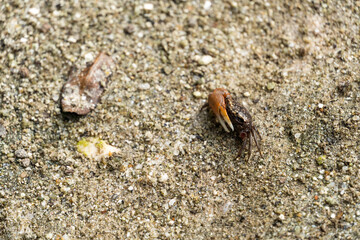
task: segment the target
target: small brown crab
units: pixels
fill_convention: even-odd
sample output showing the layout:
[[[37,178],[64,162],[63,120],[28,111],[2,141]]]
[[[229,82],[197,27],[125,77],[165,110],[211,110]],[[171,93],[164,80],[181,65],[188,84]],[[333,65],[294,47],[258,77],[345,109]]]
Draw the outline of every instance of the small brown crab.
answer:
[[[262,155],[260,145],[258,140],[262,139],[260,134],[256,128],[252,123],[252,118],[250,114],[246,108],[242,105],[236,101],[234,101],[229,92],[225,89],[221,88],[217,88],[209,95],[208,100],[208,104],[216,116],[218,120],[226,132],[235,131],[238,133],[242,141],[242,145],[240,149],[236,158],[240,157],[248,141],[248,160],[250,159],[252,148],[252,140],[253,138],[261,157]]]

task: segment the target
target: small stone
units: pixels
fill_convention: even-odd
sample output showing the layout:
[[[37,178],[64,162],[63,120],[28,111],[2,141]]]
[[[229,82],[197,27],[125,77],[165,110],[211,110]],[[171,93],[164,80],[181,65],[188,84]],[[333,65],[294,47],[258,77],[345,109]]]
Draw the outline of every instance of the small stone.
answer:
[[[326,203],[327,203],[332,206],[336,204],[336,200],[335,199],[331,197],[328,197],[325,199]]]
[[[134,189],[133,186],[131,186],[127,189],[130,191],[134,191],[132,190]]]
[[[243,92],[244,97],[249,97],[250,95],[250,93],[249,92],[245,92],[244,94]]]
[[[297,139],[301,137],[301,133],[297,133],[293,136]]]
[[[30,74],[28,68],[27,68],[23,66],[23,68],[22,66],[19,70],[19,74],[21,78],[28,78]]]
[[[44,33],[50,32],[48,31],[51,29],[51,25],[48,23],[44,23],[42,26],[41,24],[40,31]]]
[[[62,193],[66,193],[70,191],[72,189],[69,187],[62,186],[60,189],[60,190]]]
[[[25,159],[20,159],[19,162],[20,163],[22,167],[26,168],[26,167],[30,166],[30,159],[28,158],[23,158]]]
[[[135,31],[135,26],[133,25],[129,25],[124,28],[124,32],[129,35],[133,34]]]
[[[167,66],[163,68],[163,72],[167,75],[171,74],[172,70],[169,66]]]
[[[30,8],[29,11],[30,14],[36,16],[34,15],[38,15],[40,13],[40,9],[38,8]]]
[[[325,106],[321,103],[319,103],[318,105],[318,109],[319,107],[320,109],[324,107]]]
[[[4,126],[0,124],[0,137],[5,137],[6,133],[6,130]]]
[[[29,154],[23,149],[19,149],[15,151],[15,156],[19,158],[28,158],[29,156]]]
[[[326,159],[326,156],[324,155],[320,155],[322,156],[318,157],[317,162],[318,165],[322,165]]]
[[[68,166],[67,166],[65,170],[65,174],[68,175],[70,175],[74,173],[74,169],[72,167]]]
[[[196,92],[193,92],[193,96],[196,98],[201,98],[202,94],[202,93],[198,91],[194,91]]]
[[[150,84],[148,83],[142,83],[144,84],[139,84],[138,89],[141,90],[146,90],[150,89]]]
[[[145,3],[143,6],[144,10],[149,11],[150,11],[154,9],[154,5],[151,3]]]
[[[285,218],[286,217],[282,214],[280,214],[279,217],[280,220],[284,220]]]
[[[209,10],[210,9],[212,4],[211,1],[205,1],[205,2],[203,6],[205,10]]]
[[[173,206],[175,204],[176,200],[176,198],[172,199],[169,201],[169,206]]]
[[[145,141],[150,142],[152,140],[153,136],[153,135],[150,131],[146,131],[144,137],[145,137]]]
[[[168,174],[166,173],[162,173],[164,174],[161,174],[159,181],[162,182],[166,182],[169,178]]]
[[[45,237],[48,239],[53,239],[53,233],[47,233]]]
[[[198,64],[202,65],[206,65],[210,64],[213,60],[213,59],[210,55],[206,55],[202,56],[197,55],[195,56],[195,60]]]
[[[269,82],[267,85],[267,89],[268,91],[272,91],[276,86],[277,85],[273,82]]]
[[[22,178],[28,177],[27,176],[27,172],[25,171],[21,173],[20,176]]]

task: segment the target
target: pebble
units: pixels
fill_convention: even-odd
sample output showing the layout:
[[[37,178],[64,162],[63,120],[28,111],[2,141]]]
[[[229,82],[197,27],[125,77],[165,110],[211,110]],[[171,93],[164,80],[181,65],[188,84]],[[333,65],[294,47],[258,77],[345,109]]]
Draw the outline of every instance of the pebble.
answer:
[[[169,201],[169,206],[173,206],[175,204],[176,200],[176,198],[172,199]]]
[[[141,90],[146,90],[150,89],[150,84],[148,83],[142,83],[144,84],[139,84],[138,89]]]
[[[29,154],[23,149],[19,149],[15,151],[15,156],[19,158],[28,158],[29,156]]]
[[[273,82],[269,82],[267,85],[267,89],[268,91],[272,91],[276,86],[277,85]]]
[[[201,98],[202,94],[202,93],[198,91],[194,91],[196,92],[193,92],[193,96],[196,98]]]
[[[47,233],[45,237],[48,239],[53,239],[53,235],[54,237],[53,233]]]
[[[6,133],[6,130],[4,126],[0,124],[0,137],[5,137]]]
[[[212,4],[211,1],[205,1],[205,2],[203,6],[205,10],[209,10],[210,9]]]
[[[144,10],[150,11],[154,9],[154,5],[151,3],[145,3],[143,6]]]
[[[38,8],[30,8],[29,11],[30,14],[33,15],[38,15],[40,13],[40,9]]]
[[[169,66],[167,66],[163,68],[163,72],[167,75],[171,74],[172,70]]]
[[[331,197],[328,197],[325,199],[326,203],[327,203],[332,206],[336,204],[336,200],[335,199]]]
[[[318,165],[322,165],[326,159],[326,156],[324,155],[322,155],[318,157],[317,162]]]
[[[159,181],[162,182],[166,182],[169,178],[168,174],[166,173],[162,173],[164,174],[161,174]]]
[[[22,167],[26,168],[26,167],[30,166],[30,159],[28,158],[22,158],[24,159],[20,159],[19,162],[20,163]]]
[[[285,218],[286,217],[282,214],[280,214],[279,217],[280,220],[284,220]]]
[[[195,56],[195,60],[198,64],[202,65],[206,65],[210,64],[213,60],[213,59],[210,55],[206,55],[202,56],[197,55]]]
[[[20,176],[22,178],[28,177],[27,176],[27,172],[25,171],[21,173]]]
[[[149,142],[153,139],[153,135],[150,131],[146,131],[144,137],[145,137],[145,141]]]
[[[302,133],[297,133],[293,136],[297,139],[300,138],[301,134]]]
[[[244,94],[243,92],[244,97],[249,97],[250,95],[250,93],[249,92],[245,92]]]
[[[28,78],[30,76],[30,72],[29,72],[28,68],[27,68],[23,66],[19,69],[19,74],[21,78]]]

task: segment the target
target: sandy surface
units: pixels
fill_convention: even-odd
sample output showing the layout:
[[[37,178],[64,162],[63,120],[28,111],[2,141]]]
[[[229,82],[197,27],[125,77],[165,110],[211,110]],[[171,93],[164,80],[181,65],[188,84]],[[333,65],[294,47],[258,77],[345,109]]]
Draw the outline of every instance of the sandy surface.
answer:
[[[64,1],[0,1],[0,239],[296,239],[360,239],[360,208],[360,139],[360,91],[360,1],[180,1]],[[72,67],[83,69],[101,50],[110,54],[116,63],[117,69],[95,110],[83,118],[66,119],[61,113],[59,102],[60,91]],[[226,88],[246,104],[263,138],[263,160],[255,150],[249,162],[244,157],[234,160],[241,143],[235,134],[226,133],[208,110],[199,111],[210,92],[217,87]],[[122,151],[108,159],[88,159],[76,150],[76,143],[84,137],[98,137]]]

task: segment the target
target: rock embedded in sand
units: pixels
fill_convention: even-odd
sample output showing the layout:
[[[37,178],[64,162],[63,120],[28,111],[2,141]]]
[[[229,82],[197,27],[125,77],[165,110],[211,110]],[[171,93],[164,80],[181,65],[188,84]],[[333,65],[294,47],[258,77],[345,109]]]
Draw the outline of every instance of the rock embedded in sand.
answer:
[[[96,58],[93,64],[86,68],[80,73],[76,74],[70,76],[70,78],[64,85],[61,92],[61,107],[63,112],[74,113],[81,115],[85,115],[95,108],[103,92],[109,78],[112,74],[115,68],[115,64],[111,57],[102,52],[96,57]]]

